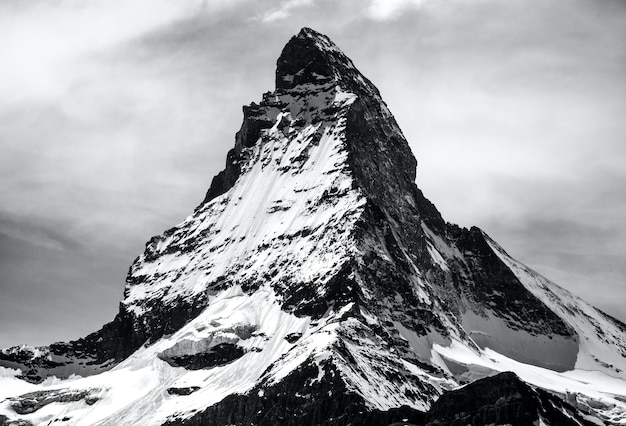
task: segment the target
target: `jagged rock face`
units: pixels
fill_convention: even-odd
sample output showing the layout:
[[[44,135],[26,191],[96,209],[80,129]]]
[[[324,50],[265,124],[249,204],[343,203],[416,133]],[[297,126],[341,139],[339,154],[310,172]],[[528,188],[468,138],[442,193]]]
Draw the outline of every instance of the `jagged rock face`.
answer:
[[[415,184],[417,163],[400,129],[376,88],[327,37],[305,28],[290,40],[277,61],[276,91],[265,93],[260,102],[243,107],[244,119],[224,168],[213,180],[203,201],[184,222],[149,240],[144,251],[130,267],[119,315],[102,329],[82,339],[35,350],[22,348],[0,351],[0,365],[23,370],[23,376],[37,382],[49,374],[102,374],[67,386],[61,395],[83,395],[88,389],[99,389],[99,398],[110,405],[128,386],[136,391],[110,412],[98,401],[90,409],[78,404],[65,424],[91,421],[100,425],[319,424],[383,424],[406,420],[421,424],[425,413],[444,392],[502,369],[529,368],[528,377],[537,381],[545,367],[579,391],[573,398],[578,406],[603,419],[626,418],[626,404],[612,394],[593,395],[592,380],[558,374],[578,367],[624,378],[626,339],[624,325],[589,306],[514,260],[478,228],[466,229],[447,223]],[[528,390],[530,400],[480,411],[491,399],[471,407],[479,424],[528,409],[536,415],[535,390]],[[429,422],[443,421],[468,402],[453,396],[436,404]],[[504,381],[492,380],[489,398],[507,395],[520,384],[510,378]],[[36,423],[51,420],[38,410],[28,417]],[[605,401],[600,408],[592,402],[601,397]]]
[[[427,426],[461,426],[470,425],[477,426],[500,425],[523,426],[539,424],[548,424],[552,426],[585,426],[595,424],[585,419],[574,407],[545,391],[533,389],[522,381],[513,373],[502,373],[493,377],[482,379],[468,385],[461,389],[449,392],[435,402],[425,417]]]

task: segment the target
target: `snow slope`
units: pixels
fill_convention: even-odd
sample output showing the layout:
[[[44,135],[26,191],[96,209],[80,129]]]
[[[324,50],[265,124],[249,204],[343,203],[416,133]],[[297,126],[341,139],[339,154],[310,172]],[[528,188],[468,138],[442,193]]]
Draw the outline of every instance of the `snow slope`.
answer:
[[[274,288],[290,287],[291,291],[304,283],[320,286],[340,269],[343,261],[349,256],[351,248],[348,232],[357,220],[364,201],[358,190],[352,189],[352,179],[343,166],[346,157],[342,138],[346,112],[354,97],[334,85],[317,90],[314,97],[304,96],[312,88],[307,85],[294,92],[276,96],[264,111],[266,119],[274,123],[253,146],[243,152],[247,160],[233,189],[199,208],[181,224],[151,241],[146,251],[132,266],[123,304],[139,318],[156,298],[162,304],[171,304],[182,299],[193,299],[227,278],[229,283],[239,283],[251,287],[269,281]],[[311,112],[323,108],[337,108],[335,113],[313,123]],[[280,111],[273,103],[290,105],[288,111]]]
[[[57,390],[70,391],[96,389],[97,402],[90,406],[83,400],[68,403],[53,402],[34,412],[18,417],[36,424],[44,424],[55,419],[66,419],[62,424],[71,425],[111,424],[116,425],[160,425],[170,416],[181,412],[187,415],[234,392],[244,392],[253,387],[267,368],[276,360],[293,347],[284,337],[291,333],[301,333],[307,330],[310,322],[309,318],[298,318],[281,310],[271,289],[260,289],[251,295],[244,294],[236,285],[211,298],[210,306],[199,316],[176,333],[148,347],[141,348],[133,355],[110,371],[83,378],[74,377],[64,381],[49,380],[39,385],[29,385],[15,378],[2,378],[7,382],[3,389],[15,398],[26,390],[49,392]],[[237,342],[246,352],[244,356],[229,364],[211,369],[190,371],[182,367],[173,367],[158,356],[171,349],[182,351],[181,346],[187,346],[187,352],[195,350],[202,351],[202,343],[209,339],[214,339],[216,333]],[[198,386],[198,391],[183,397],[169,394],[167,388],[182,388]],[[310,338],[303,352],[311,352],[326,345],[325,339]],[[11,407],[17,400],[9,398],[2,402],[0,412],[11,418],[16,415]],[[238,327],[253,330],[247,338],[239,338],[232,330]],[[17,387],[11,393],[7,389],[8,385]]]

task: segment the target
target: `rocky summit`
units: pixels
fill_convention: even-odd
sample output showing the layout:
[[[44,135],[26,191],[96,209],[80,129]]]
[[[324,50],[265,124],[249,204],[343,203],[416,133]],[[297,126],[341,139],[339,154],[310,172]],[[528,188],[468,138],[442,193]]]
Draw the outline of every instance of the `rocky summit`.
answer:
[[[417,163],[407,142],[379,91],[329,38],[305,27],[286,44],[277,62],[275,90],[243,108],[243,122],[222,172],[215,176],[201,204],[182,223],[148,240],[145,250],[131,265],[118,315],[103,328],[79,340],[42,347],[17,346],[0,352],[0,425],[393,425],[573,425],[626,424],[626,326],[516,261],[482,230],[449,224],[415,184]]]

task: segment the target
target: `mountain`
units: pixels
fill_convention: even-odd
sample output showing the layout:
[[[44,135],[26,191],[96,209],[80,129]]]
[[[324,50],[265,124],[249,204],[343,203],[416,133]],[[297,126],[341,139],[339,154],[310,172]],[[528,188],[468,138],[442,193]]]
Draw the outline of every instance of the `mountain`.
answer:
[[[182,223],[149,240],[144,251],[131,265],[118,315],[97,332],[76,341],[37,348],[23,346],[0,350],[0,424],[126,425],[321,424],[388,424],[399,422],[435,425],[470,424],[626,424],[626,325],[577,298],[509,256],[495,241],[478,228],[465,229],[446,222],[415,184],[417,163],[400,129],[376,88],[327,37],[305,27],[286,44],[277,62],[275,91],[263,94],[261,102],[243,107],[244,119],[222,172],[215,176],[202,203]]]

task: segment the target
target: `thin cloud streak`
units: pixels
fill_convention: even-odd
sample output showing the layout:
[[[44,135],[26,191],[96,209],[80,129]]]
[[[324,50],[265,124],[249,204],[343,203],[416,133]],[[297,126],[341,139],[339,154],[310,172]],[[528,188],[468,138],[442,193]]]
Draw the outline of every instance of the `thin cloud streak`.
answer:
[[[29,244],[55,250],[74,250],[79,249],[82,245],[78,240],[69,238],[66,232],[59,232],[58,229],[65,226],[51,223],[43,223],[39,220],[29,220],[22,216],[18,217],[4,213],[0,213],[0,234],[4,234],[5,238],[17,239]]]
[[[281,4],[279,8],[264,13],[258,18],[264,23],[285,19],[291,16],[291,12],[293,8],[294,9],[313,4],[315,0],[289,0]]]
[[[381,21],[386,20],[392,20],[397,18],[405,11],[418,8],[424,5],[427,0],[370,0],[370,3],[367,9],[368,15],[372,19]]]

